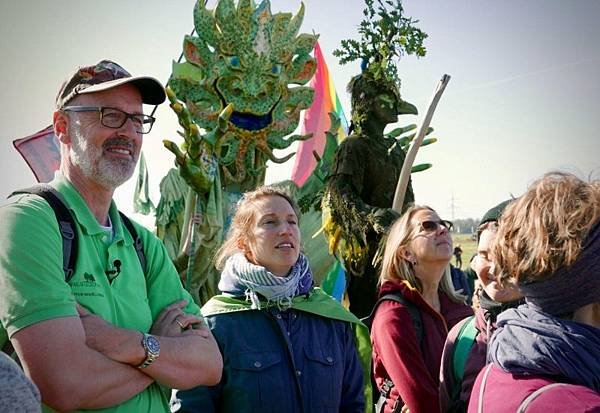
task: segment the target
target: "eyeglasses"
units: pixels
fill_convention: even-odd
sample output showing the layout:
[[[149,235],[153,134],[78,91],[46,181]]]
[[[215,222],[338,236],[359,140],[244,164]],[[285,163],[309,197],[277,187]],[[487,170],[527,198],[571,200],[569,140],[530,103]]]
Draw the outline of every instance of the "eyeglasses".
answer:
[[[426,232],[433,232],[437,231],[439,227],[443,227],[445,228],[450,232],[453,228],[453,223],[447,220],[443,220],[435,221],[431,220],[421,221],[420,224],[421,228]]]
[[[120,128],[125,124],[128,119],[131,119],[137,133],[144,134],[149,133],[152,128],[155,118],[149,115],[141,114],[130,114],[119,109],[108,107],[82,106],[69,106],[62,108],[63,111],[80,112],[100,112],[100,121],[103,126],[116,129]]]

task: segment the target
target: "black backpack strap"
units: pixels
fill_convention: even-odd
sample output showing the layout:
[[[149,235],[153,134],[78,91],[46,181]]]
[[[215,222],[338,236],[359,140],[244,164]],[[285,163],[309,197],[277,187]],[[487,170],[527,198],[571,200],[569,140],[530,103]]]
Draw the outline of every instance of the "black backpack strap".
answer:
[[[54,211],[62,238],[63,264],[63,269],[65,276],[65,281],[69,282],[74,273],[78,250],[78,240],[74,218],[64,201],[60,193],[51,186],[47,184],[38,184],[31,187],[12,192],[9,197],[20,194],[33,194],[42,197],[50,206]],[[146,275],[146,260],[143,248],[143,243],[130,219],[126,215],[119,211],[120,216],[124,225],[130,233],[133,239],[134,245],[142,270]]]
[[[423,326],[421,314],[415,304],[408,300],[398,291],[386,294],[379,298],[375,304],[369,316],[362,318],[361,321],[371,330],[372,325],[377,308],[382,302],[387,300],[397,302],[405,306],[409,312],[419,346],[422,350],[423,338]],[[386,378],[381,386],[378,390],[380,394],[379,400],[375,403],[375,412],[382,412],[392,389],[395,386],[391,379]],[[394,413],[399,412],[401,408],[400,398],[395,400],[395,401],[391,411]]]
[[[422,347],[423,341],[423,328],[422,317],[420,312],[416,305],[412,302],[405,299],[402,295],[390,294],[389,293],[390,297],[386,299],[390,299],[399,302],[405,306],[409,312],[411,319],[416,335],[419,346]],[[385,298],[386,296],[381,298]]]
[[[70,211],[59,193],[54,188],[47,184],[39,184],[31,187],[15,191],[9,195],[9,197],[19,194],[33,194],[42,197],[50,206],[54,211],[62,238],[63,264],[63,269],[65,276],[65,281],[68,282],[72,277],[74,273],[76,259],[78,250],[77,233],[75,229],[75,221]]]
[[[399,292],[392,293],[386,294],[384,296],[380,297],[374,306],[373,309],[369,315],[361,320],[371,330],[373,320],[377,309],[380,303],[387,300],[397,302],[405,306],[409,312],[414,329],[420,346],[422,345],[423,337],[423,326],[421,314],[415,304],[408,300]]]
[[[123,213],[119,211],[120,216],[123,223],[131,235],[133,239],[134,247],[144,274],[146,274],[146,260],[143,245],[143,243],[130,219]]]

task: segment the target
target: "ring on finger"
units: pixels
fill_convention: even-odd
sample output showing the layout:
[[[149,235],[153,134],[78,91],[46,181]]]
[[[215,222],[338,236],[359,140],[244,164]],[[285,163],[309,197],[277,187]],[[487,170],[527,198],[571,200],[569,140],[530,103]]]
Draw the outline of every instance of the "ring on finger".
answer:
[[[185,326],[177,319],[175,319],[175,322],[179,325],[181,329],[185,329]]]

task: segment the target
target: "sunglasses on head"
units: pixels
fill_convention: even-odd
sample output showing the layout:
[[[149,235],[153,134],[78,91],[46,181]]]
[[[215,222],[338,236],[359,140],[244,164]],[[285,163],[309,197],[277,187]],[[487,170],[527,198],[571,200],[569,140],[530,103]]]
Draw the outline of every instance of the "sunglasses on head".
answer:
[[[423,230],[427,232],[433,232],[437,231],[440,226],[446,228],[450,232],[453,228],[453,223],[447,220],[441,220],[437,221],[431,220],[428,220],[420,222],[420,225]]]

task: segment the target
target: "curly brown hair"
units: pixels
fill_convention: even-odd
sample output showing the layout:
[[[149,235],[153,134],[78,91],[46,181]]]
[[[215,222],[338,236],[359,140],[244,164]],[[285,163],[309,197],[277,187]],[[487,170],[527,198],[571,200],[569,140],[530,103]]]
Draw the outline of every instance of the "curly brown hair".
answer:
[[[600,218],[600,181],[585,182],[572,174],[563,172],[551,172],[544,175],[530,186],[525,194],[507,206],[500,220],[496,244],[494,250],[496,270],[496,276],[501,280],[512,278],[520,283],[532,281],[551,274],[560,268],[571,265],[580,255],[585,238],[594,225]]]

